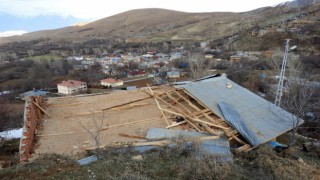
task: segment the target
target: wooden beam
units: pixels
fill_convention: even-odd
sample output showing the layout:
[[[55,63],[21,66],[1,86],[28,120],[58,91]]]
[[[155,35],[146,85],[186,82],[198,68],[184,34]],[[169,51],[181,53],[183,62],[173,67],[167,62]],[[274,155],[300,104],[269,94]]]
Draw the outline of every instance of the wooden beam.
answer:
[[[66,104],[48,104],[48,107],[52,108],[55,107],[59,107],[70,106],[74,106],[82,104],[85,104],[82,102],[76,102],[78,103]]]
[[[182,103],[178,102],[178,100],[177,100],[169,94],[167,93],[165,94],[177,104],[179,105],[185,110],[189,113],[191,113],[191,111],[185,107]]]
[[[245,151],[251,148],[251,145],[247,144],[244,145],[238,148],[236,148],[236,151],[241,152]]]
[[[197,111],[188,115],[193,116],[203,115],[204,117],[204,113],[209,112],[207,111],[212,111],[209,109],[202,109],[204,110]]]
[[[201,109],[196,106],[191,102],[189,102],[191,101],[187,99],[182,95],[179,93],[181,92],[175,91],[173,92],[175,93],[181,98],[189,104],[189,106],[190,106],[196,110],[198,111]]]
[[[40,104],[39,106],[36,102],[33,101],[34,106],[35,105],[44,113],[50,118],[52,118],[50,114],[45,111],[41,106],[40,108]]]
[[[188,123],[186,122],[188,121],[180,121],[182,122],[175,123],[170,125],[166,127],[167,129],[170,128],[178,126],[182,124]]]
[[[87,151],[94,150],[99,148],[103,148],[108,146],[113,147],[130,147],[147,146],[164,146],[175,143],[175,141],[169,140],[161,140],[157,141],[153,141],[137,142],[133,142],[118,144],[119,143],[115,144],[105,145],[98,147],[93,147],[85,148],[83,149]],[[201,142],[207,140],[213,140],[221,138],[218,136],[205,136],[203,137],[198,137],[182,139],[182,140],[186,142],[191,141],[199,141]]]
[[[162,110],[160,105],[157,99],[155,98],[154,98],[157,105],[164,119],[168,126],[169,125],[170,125],[165,115]],[[150,91],[153,96],[155,95],[153,91],[147,83],[147,85]]]
[[[166,109],[161,108],[163,109],[161,110],[177,115],[183,117],[187,117],[192,120],[196,122],[197,122],[209,125],[209,126],[213,126],[221,129],[227,130],[230,129],[222,126],[220,126],[216,125],[212,123],[200,120],[201,119],[194,118],[184,114],[180,114]]]
[[[168,103],[161,98],[157,96],[155,96],[147,92],[144,93],[146,93],[153,97],[157,98],[158,99],[168,106],[176,110],[177,111],[181,111],[178,109],[174,106]],[[197,125],[196,125],[190,121],[186,119],[188,123],[189,124],[198,131],[201,132],[203,131],[201,130],[200,129]]]
[[[40,109],[38,107],[37,111],[39,122],[41,121],[42,117]],[[39,104],[39,100],[38,97],[35,97],[35,101],[38,105]]]
[[[131,138],[144,139],[148,139],[142,136],[133,135],[127,134],[119,133],[120,136]]]
[[[160,120],[160,118],[151,118],[153,119],[148,119],[144,120],[131,122],[127,123],[112,125],[104,127],[100,129],[99,128],[98,131],[102,131],[112,128],[124,126],[127,126],[135,124],[140,124],[149,122],[157,120]],[[76,132],[68,132],[52,134],[48,134],[46,135],[47,134],[36,135],[39,137],[56,136],[65,135],[81,133],[88,133],[88,131],[78,131]],[[90,132],[94,132],[97,131],[97,130],[90,130]]]
[[[106,108],[100,109],[103,111],[109,110],[110,109],[119,107],[130,104],[137,102],[142,101],[151,97],[146,97],[144,98],[143,98],[136,100],[121,104],[113,106]]]
[[[197,101],[199,105],[200,105],[205,108],[206,106],[200,101],[186,90],[184,89],[180,91],[182,91],[183,92],[193,99]],[[196,107],[197,107],[197,106],[196,105]]]

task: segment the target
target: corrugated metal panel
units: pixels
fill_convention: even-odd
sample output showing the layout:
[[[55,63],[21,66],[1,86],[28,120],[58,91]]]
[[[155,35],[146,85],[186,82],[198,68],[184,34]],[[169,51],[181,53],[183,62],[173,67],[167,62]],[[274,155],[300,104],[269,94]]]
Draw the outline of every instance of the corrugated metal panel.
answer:
[[[256,136],[247,125],[241,116],[232,106],[227,104],[228,103],[221,102],[220,101],[219,106],[223,114],[225,119],[228,123],[230,125],[234,128],[237,129],[240,134],[253,146],[259,145],[260,143]]]
[[[33,89],[33,91],[29,91],[21,94],[20,95],[25,97],[30,96],[43,96],[49,93],[50,92],[38,90],[34,91]]]
[[[219,107],[219,102],[225,102],[232,106],[233,108],[237,110],[250,130],[255,133],[257,138],[261,143],[266,142],[284,133],[291,129],[293,124],[292,120],[294,116],[281,108],[271,103],[257,95],[244,88],[233,82],[224,76],[220,76],[222,77],[218,77],[205,80],[184,85],[174,86],[177,88],[184,88],[190,93],[214,112],[215,114],[224,119],[224,117]],[[233,86],[231,88],[227,88],[227,82]],[[301,123],[303,122],[301,119]]]
[[[97,156],[93,156],[95,155],[91,156],[78,160],[77,163],[80,165],[85,165],[89,164],[98,160]]]
[[[224,137],[220,137],[220,138],[212,140],[205,140],[201,143],[198,151],[199,154],[204,153],[206,153],[223,157],[223,161],[232,161],[232,154],[230,150],[230,147],[228,138]],[[147,133],[147,134],[146,138],[150,140],[164,139],[185,138],[199,137],[212,136],[211,134],[197,132],[178,130],[172,130],[160,128],[150,128]]]

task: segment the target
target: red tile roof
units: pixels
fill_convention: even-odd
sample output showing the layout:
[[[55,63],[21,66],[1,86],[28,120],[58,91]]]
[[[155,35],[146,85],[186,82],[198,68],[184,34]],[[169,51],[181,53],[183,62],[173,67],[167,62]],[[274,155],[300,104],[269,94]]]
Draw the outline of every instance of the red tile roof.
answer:
[[[112,78],[108,78],[106,79],[100,80],[101,82],[112,83],[123,82],[120,80],[116,80]]]
[[[81,86],[81,84],[85,83],[85,82],[74,80],[67,80],[69,81],[65,81],[56,85],[60,86],[73,87]]]
[[[142,75],[147,74],[145,72],[141,71],[132,71],[128,73],[130,74],[128,75]]]

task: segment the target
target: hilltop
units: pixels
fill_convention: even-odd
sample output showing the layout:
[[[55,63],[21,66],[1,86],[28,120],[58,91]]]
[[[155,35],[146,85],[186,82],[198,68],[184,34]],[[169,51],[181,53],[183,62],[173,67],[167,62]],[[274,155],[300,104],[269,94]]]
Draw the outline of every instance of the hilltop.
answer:
[[[251,39],[251,32],[254,30],[262,30],[267,29],[275,31],[280,28],[287,30],[291,28],[300,28],[303,35],[303,40],[307,40],[306,46],[318,39],[317,30],[319,26],[320,8],[320,0],[313,1],[299,0],[285,3],[272,7],[266,7],[247,12],[240,13],[224,12],[202,13],[190,13],[161,9],[142,9],[132,10],[109,17],[98,20],[82,26],[71,26],[59,29],[40,31],[29,33],[19,36],[0,38],[0,44],[6,47],[7,43],[12,44],[24,42],[35,47],[39,46],[48,45],[52,46],[51,50],[56,48],[53,46],[66,47],[72,44],[77,48],[77,44],[84,45],[97,46],[103,44],[151,43],[167,41],[175,43],[179,42],[222,41],[227,44],[235,44],[244,43],[244,48],[249,49],[258,49],[269,38]],[[275,43],[277,45],[282,45],[283,39],[287,37],[296,37],[289,33],[279,34],[279,33],[274,36],[275,41],[281,37],[280,41]],[[231,43],[228,38],[236,37]]]

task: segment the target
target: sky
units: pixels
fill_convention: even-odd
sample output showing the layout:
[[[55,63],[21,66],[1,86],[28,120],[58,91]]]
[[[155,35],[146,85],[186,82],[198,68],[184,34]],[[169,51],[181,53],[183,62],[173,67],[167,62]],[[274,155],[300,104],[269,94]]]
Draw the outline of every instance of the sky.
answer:
[[[272,6],[287,1],[285,0],[0,0],[0,23],[2,22],[1,15],[9,16],[13,16],[19,19],[26,19],[31,20],[35,18],[53,16],[61,19],[73,17],[75,21],[92,21],[117,14],[126,11],[134,9],[151,8],[161,8],[189,12],[220,12],[224,11],[231,12],[243,12],[267,6]],[[6,29],[6,24],[1,23],[0,26],[0,36],[4,31],[31,31],[26,28],[18,27],[21,29],[14,29],[11,27]],[[42,26],[35,30],[47,28]],[[47,22],[48,24],[53,22]]]

